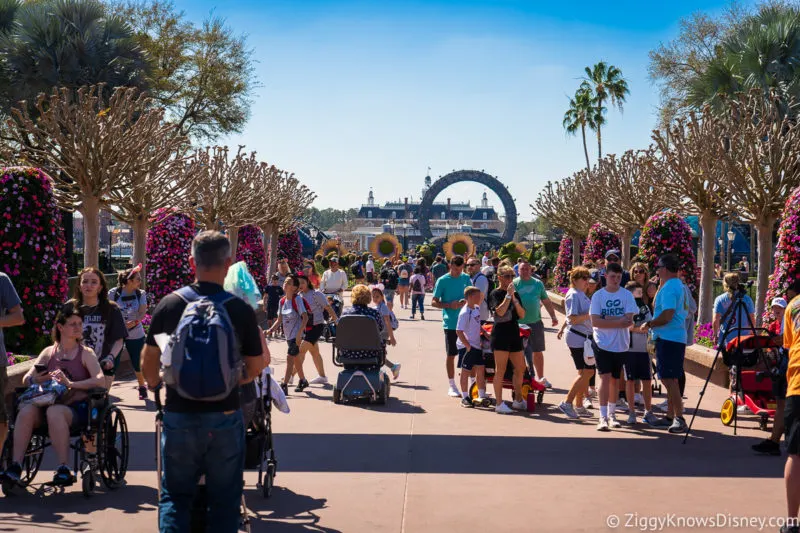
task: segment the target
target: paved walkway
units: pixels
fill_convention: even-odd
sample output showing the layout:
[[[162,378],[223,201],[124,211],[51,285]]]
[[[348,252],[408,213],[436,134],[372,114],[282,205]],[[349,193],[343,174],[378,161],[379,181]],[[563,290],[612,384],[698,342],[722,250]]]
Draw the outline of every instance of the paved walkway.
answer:
[[[255,473],[247,473],[247,502],[254,516],[253,531],[286,532],[404,532],[485,531],[494,533],[532,531],[558,532],[608,531],[609,514],[619,516],[621,531],[645,530],[652,525],[625,521],[658,517],[775,516],[785,513],[781,458],[752,456],[748,446],[764,436],[753,416],[743,419],[738,438],[719,422],[718,411],[726,392],[712,385],[705,397],[691,442],[681,445],[681,437],[639,426],[603,434],[594,430],[596,419],[569,421],[555,408],[575,374],[568,352],[552,331],[547,332],[546,375],[557,389],[545,395],[545,407],[535,414],[496,415],[493,411],[462,409],[455,398],[447,398],[440,313],[429,309],[427,322],[408,321],[409,311],[399,310],[398,345],[389,356],[404,365],[388,406],[334,406],[330,388],[312,387],[302,394],[290,393],[291,415],[273,412],[279,468],[273,499],[264,500],[255,489]],[[113,533],[156,531],[153,405],[137,401],[133,381],[117,383],[112,391],[121,398],[131,432],[132,453],[126,486],[110,493],[101,492],[86,501],[77,485],[62,496],[0,498],[0,531],[95,531]],[[702,382],[690,376],[687,386],[689,401],[694,408]],[[275,370],[282,374],[284,345],[271,343]],[[755,531],[759,529],[668,527],[664,531]],[[328,345],[323,345],[329,376],[335,376]],[[50,479],[52,457],[37,481]]]

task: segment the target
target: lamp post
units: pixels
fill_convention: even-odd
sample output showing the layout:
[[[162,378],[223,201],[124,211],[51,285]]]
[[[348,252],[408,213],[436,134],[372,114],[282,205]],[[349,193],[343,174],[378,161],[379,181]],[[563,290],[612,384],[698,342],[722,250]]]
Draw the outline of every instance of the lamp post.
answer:
[[[106,227],[108,232],[109,238],[108,254],[107,256],[109,269],[112,269],[112,248],[113,232],[115,227],[113,223],[109,223]]]
[[[724,242],[721,236],[717,241],[719,248],[719,259],[720,265],[724,267]]]
[[[728,243],[727,263],[728,267],[728,271],[732,271],[731,258],[732,250],[733,250],[732,246],[735,235],[734,231],[730,228],[727,233]]]

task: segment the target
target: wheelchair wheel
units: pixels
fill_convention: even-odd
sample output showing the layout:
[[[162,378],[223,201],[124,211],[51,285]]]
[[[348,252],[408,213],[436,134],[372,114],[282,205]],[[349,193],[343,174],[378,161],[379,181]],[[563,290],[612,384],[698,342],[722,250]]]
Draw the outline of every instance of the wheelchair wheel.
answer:
[[[338,388],[334,387],[333,392],[333,400],[334,404],[341,404],[342,402],[342,397],[341,392]]]
[[[115,406],[109,405],[104,412],[99,426],[98,435],[99,472],[104,483],[109,489],[114,489],[123,483],[127,470],[129,450],[129,438],[126,420],[121,410]]]
[[[82,492],[85,498],[89,498],[93,494],[95,486],[95,482],[94,473],[91,467],[87,462],[81,468],[81,476]]]
[[[729,426],[733,421],[735,413],[736,406],[734,402],[731,398],[727,398],[723,403],[720,412],[720,417],[721,421],[724,425]]]
[[[33,435],[29,444],[28,448],[21,464],[22,468],[22,472],[19,485],[26,486],[32,482],[40,469],[43,460],[45,443],[44,437],[37,435]],[[4,470],[8,468],[12,462],[13,444],[13,433],[9,432],[8,437],[3,446],[2,453],[0,460],[0,466]],[[4,495],[9,495],[13,490],[15,483],[10,481],[5,481],[1,484]]]

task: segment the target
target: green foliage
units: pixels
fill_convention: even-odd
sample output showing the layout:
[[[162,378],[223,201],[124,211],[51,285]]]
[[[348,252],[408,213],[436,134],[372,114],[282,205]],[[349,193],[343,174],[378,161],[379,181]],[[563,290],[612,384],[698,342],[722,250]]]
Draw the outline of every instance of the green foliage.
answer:
[[[109,14],[104,4],[96,0],[44,0],[37,2],[27,2],[16,8],[6,3],[0,11],[0,27],[8,30],[0,32],[0,107],[5,114],[21,100],[27,100],[29,109],[32,113],[38,93],[50,93],[55,86],[73,88],[102,83],[106,84],[106,97],[118,86],[147,88],[146,72],[147,63],[130,27],[123,18]],[[15,24],[8,24],[12,15]]]
[[[433,245],[429,243],[425,243],[416,246],[415,251],[417,254],[421,254],[425,258],[427,265],[431,265],[434,259],[435,249]]]
[[[257,87],[253,63],[253,51],[248,48],[245,36],[235,34],[220,17],[212,16],[196,26],[186,18],[183,12],[177,11],[172,0],[115,0],[111,9],[133,26],[137,43],[149,58],[150,69],[149,76],[150,92],[157,103],[166,109],[168,118],[176,124],[182,134],[201,140],[213,140],[225,134],[241,132],[250,115],[251,97],[252,90]]]
[[[545,241],[543,246],[545,254],[550,254],[557,255],[560,245],[560,241]]]
[[[349,222],[357,217],[358,213],[357,209],[340,210],[331,208],[319,209],[314,207],[306,208],[303,218],[312,224],[324,231],[329,229],[337,224]]]
[[[501,246],[498,253],[498,256],[501,261],[507,259],[511,261],[512,263],[516,263],[518,259],[521,255],[517,248],[517,243],[512,241]]]

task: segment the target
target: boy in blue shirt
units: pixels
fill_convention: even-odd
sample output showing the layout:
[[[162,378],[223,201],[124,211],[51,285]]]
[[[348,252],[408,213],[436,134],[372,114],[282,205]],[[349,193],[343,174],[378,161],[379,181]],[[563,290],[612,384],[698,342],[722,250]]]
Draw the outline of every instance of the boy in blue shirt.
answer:
[[[455,359],[458,353],[457,341],[458,337],[456,331],[459,313],[465,302],[464,297],[464,290],[472,285],[470,277],[464,273],[464,260],[462,256],[457,255],[451,258],[449,272],[437,280],[433,293],[432,304],[434,308],[442,309],[446,354],[446,369],[449,382],[449,389],[448,393],[449,397],[462,398],[455,381]]]
[[[687,428],[683,415],[683,406],[679,382],[682,375],[686,345],[686,326],[685,321],[687,315],[683,285],[678,277],[679,263],[677,256],[673,254],[667,254],[660,257],[657,263],[657,273],[661,281],[661,287],[656,295],[654,313],[655,319],[645,322],[645,325],[653,330],[653,337],[656,343],[656,354],[658,374],[667,390],[668,402],[667,417],[656,422],[656,427],[668,427],[670,433],[684,433]]]

